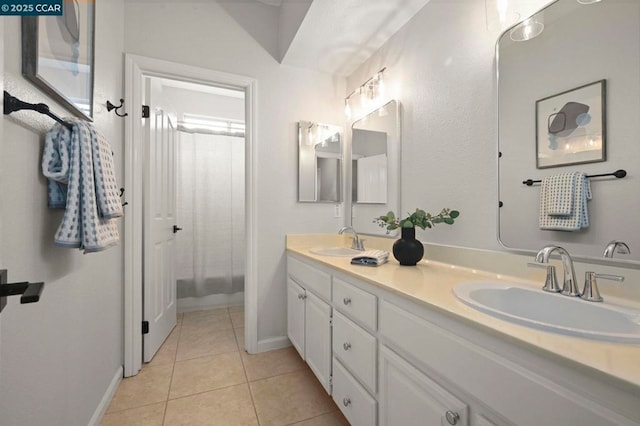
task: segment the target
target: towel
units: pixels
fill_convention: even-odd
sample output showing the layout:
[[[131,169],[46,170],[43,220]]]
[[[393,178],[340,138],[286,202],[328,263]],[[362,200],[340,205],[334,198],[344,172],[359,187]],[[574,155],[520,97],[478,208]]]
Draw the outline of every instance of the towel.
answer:
[[[589,227],[588,206],[586,202],[592,198],[590,183],[583,172],[568,172],[542,178],[540,194],[540,202],[539,225],[540,229],[547,230],[575,231]]]
[[[64,247],[80,248],[86,253],[101,251],[117,244],[119,240],[117,225],[112,218],[122,216],[122,208],[118,193],[110,147],[105,138],[101,135],[88,123],[75,119],[72,131],[58,123],[46,136],[42,164],[43,174],[49,179],[48,186],[49,206],[53,208],[66,208],[62,221],[55,235],[55,244]]]
[[[389,257],[389,252],[381,250],[369,250],[365,251],[351,259],[351,264],[369,266],[379,266],[387,262]]]

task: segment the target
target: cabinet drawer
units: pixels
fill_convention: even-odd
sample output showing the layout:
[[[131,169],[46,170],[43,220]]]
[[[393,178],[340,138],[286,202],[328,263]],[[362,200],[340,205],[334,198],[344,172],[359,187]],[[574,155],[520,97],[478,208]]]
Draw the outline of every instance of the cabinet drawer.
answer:
[[[338,312],[334,312],[333,321],[333,334],[332,343],[334,355],[341,360],[346,367],[357,377],[368,390],[375,394],[376,390],[376,339],[362,328],[357,325]]]
[[[409,356],[419,369],[437,371],[439,376],[467,392],[511,422],[521,426],[558,425],[605,426],[632,424],[628,419],[532,371],[526,369],[495,353],[477,345],[428,321],[383,300],[380,304],[380,334],[387,345],[400,349]]]
[[[377,406],[376,402],[367,392],[345,369],[335,357],[333,360],[333,399],[352,426],[372,426],[376,424],[376,414]]]
[[[333,285],[333,295],[332,300],[334,306],[346,315],[374,331],[377,329],[377,300],[376,296],[359,289],[348,283],[337,278],[334,278]]]
[[[327,301],[331,300],[331,276],[327,273],[323,272],[294,258],[289,256],[287,260],[287,268],[289,276],[293,278],[297,282],[306,289],[314,292],[314,293]]]

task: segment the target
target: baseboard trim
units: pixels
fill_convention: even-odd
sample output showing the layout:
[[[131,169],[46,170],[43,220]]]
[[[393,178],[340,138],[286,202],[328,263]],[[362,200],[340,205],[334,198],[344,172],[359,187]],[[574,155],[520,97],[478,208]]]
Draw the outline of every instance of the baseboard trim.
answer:
[[[123,378],[123,366],[119,366],[110,383],[107,389],[88,424],[90,426],[99,426],[108,407],[119,385]]]
[[[219,294],[200,297],[181,298],[177,299],[177,312],[180,313],[211,309],[230,306],[240,306],[244,305],[244,291],[231,294]]]
[[[285,348],[291,346],[291,342],[289,341],[288,337],[284,336],[279,336],[281,337],[276,337],[265,339],[258,341],[258,353],[279,349]]]

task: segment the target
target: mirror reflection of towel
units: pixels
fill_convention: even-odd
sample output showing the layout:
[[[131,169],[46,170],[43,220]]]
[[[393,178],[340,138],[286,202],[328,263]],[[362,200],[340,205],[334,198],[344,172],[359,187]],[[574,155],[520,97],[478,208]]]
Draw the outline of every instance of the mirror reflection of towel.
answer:
[[[547,230],[575,231],[589,227],[588,208],[587,201],[592,198],[590,183],[583,172],[568,172],[545,177],[541,181],[539,224],[540,229]]]

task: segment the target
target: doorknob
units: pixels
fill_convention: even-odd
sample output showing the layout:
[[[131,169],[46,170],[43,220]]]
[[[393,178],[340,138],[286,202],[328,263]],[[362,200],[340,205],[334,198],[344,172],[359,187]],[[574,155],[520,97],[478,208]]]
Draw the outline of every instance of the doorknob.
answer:
[[[173,225],[173,232],[174,234],[178,232],[179,231],[183,230],[183,228],[176,226],[178,225]]]

